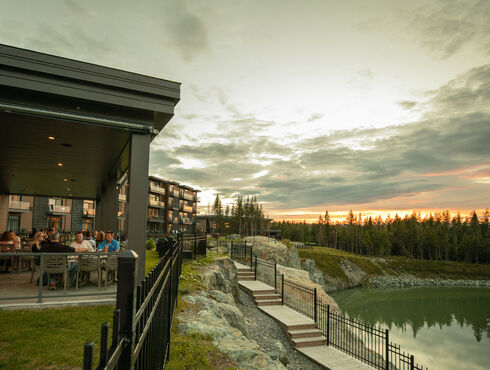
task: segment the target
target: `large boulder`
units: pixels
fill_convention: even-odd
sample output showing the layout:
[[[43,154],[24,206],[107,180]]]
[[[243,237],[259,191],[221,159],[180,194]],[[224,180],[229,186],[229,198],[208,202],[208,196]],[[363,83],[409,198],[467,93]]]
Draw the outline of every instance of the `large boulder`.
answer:
[[[252,237],[246,237],[245,240],[248,243],[253,244],[253,254],[260,258],[271,262],[275,262],[282,265],[294,268],[301,268],[301,264],[296,247],[292,246],[288,246],[277,240],[263,236],[256,236]]]
[[[238,289],[238,277],[237,270],[232,260],[226,257],[216,259],[214,265],[209,266],[204,272],[203,274],[207,287],[211,290],[217,290],[226,293],[231,293],[237,300],[239,296]]]

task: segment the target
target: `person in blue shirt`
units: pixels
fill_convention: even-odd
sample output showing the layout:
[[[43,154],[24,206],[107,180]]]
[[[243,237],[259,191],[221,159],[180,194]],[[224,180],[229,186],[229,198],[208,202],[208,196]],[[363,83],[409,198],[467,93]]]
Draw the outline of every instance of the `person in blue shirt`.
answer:
[[[112,231],[107,231],[106,234],[106,239],[102,242],[99,245],[98,249],[99,251],[108,252],[119,252],[120,250],[119,242],[113,239],[114,235]]]

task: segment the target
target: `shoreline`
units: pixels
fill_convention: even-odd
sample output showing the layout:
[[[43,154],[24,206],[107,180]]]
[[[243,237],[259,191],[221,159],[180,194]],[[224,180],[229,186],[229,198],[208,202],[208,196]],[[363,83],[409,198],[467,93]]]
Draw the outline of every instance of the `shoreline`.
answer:
[[[359,287],[374,288],[380,289],[387,288],[405,288],[428,287],[447,287],[490,288],[490,280],[479,280],[459,279],[455,280],[451,279],[425,278],[418,278],[411,275],[406,275],[394,276],[386,275],[384,276],[378,276],[372,277],[365,283],[358,286]]]

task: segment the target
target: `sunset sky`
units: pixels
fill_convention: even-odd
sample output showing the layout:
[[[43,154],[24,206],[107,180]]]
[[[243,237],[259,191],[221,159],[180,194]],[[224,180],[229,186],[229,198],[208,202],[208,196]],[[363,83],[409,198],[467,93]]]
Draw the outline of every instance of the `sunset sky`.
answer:
[[[269,216],[278,219],[314,220],[327,209],[340,218],[350,209],[368,215],[409,212],[413,209],[429,212],[444,209],[467,211],[490,208],[490,1],[394,1],[390,0],[356,1],[223,0],[181,1],[46,1],[2,0],[0,43],[11,45],[182,82],[182,97],[174,117],[152,145],[150,174],[201,188],[202,210],[219,193],[228,203],[239,193],[258,196]]]

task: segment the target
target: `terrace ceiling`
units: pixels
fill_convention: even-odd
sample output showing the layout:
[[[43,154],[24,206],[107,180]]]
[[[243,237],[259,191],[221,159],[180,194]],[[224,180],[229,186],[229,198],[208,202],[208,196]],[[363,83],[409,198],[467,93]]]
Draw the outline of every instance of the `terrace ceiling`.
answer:
[[[119,176],[127,169],[129,162],[129,141],[132,134],[157,135],[171,118],[180,96],[180,84],[169,81],[21,49],[0,44],[0,193],[58,196],[91,199],[97,199],[108,177]]]

